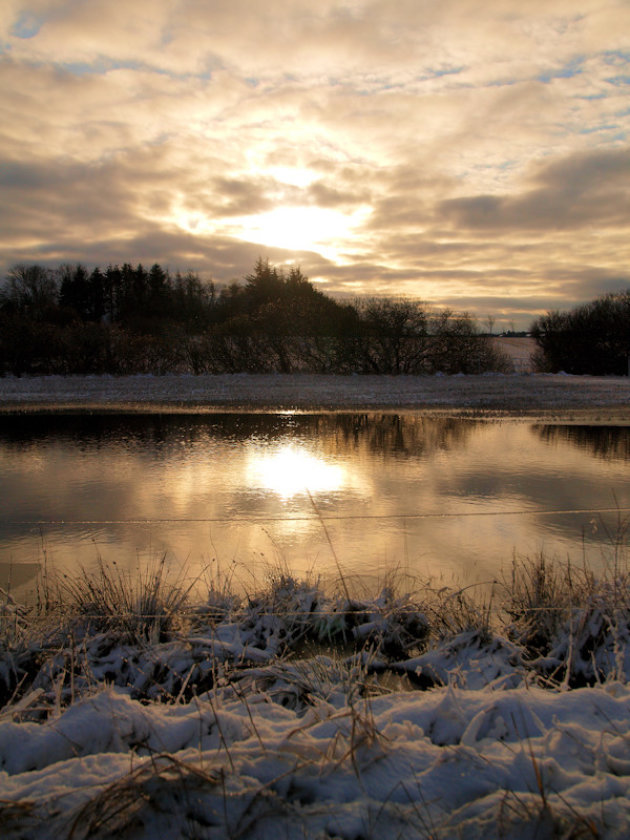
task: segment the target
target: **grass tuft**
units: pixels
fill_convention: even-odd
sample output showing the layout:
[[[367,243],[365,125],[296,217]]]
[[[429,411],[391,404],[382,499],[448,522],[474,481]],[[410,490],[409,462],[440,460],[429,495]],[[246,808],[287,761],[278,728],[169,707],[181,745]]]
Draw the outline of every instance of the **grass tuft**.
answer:
[[[141,644],[165,641],[175,628],[179,625],[189,603],[189,594],[193,584],[185,588],[179,580],[174,582],[169,578],[164,556],[155,565],[139,570],[137,575],[100,560],[96,571],[92,573],[83,570],[81,575],[64,579],[61,585],[62,597],[70,611],[85,619],[89,632],[108,632],[124,638],[127,642]]]

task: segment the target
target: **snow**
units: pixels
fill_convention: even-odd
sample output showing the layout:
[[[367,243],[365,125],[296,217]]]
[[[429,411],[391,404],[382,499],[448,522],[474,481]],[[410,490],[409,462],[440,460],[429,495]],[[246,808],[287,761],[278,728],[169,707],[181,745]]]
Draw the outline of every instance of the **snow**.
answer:
[[[410,599],[385,592],[371,601],[352,602],[285,579],[269,595],[226,604],[219,617],[215,597],[192,613],[194,625],[160,642],[81,624],[45,628],[40,640],[3,652],[13,669],[16,695],[30,678],[30,686],[16,702],[9,700],[0,714],[0,828],[3,838],[212,838],[359,838],[384,836],[452,838],[626,837],[630,798],[630,663],[585,687],[569,689],[544,677],[539,660],[528,660],[522,647],[487,628],[437,636],[425,646],[426,619]],[[345,616],[345,637],[358,645],[356,652],[299,650],[310,634],[341,633],[339,616]],[[381,678],[388,673],[413,675],[423,690]],[[273,610],[281,594],[290,608],[276,615]],[[610,643],[599,632],[592,647]],[[280,637],[294,654],[283,654]]]
[[[630,687],[613,684],[596,688],[554,693],[540,688],[501,691],[448,688],[349,701],[339,709],[321,699],[304,714],[274,704],[264,693],[237,699],[201,697],[180,706],[143,705],[116,688],[103,688],[42,725],[5,721],[0,724],[2,810],[10,817],[12,807],[30,805],[28,817],[3,833],[5,838],[66,836],[83,837],[112,836],[126,824],[125,837],[381,837],[383,832],[422,837],[430,825],[436,837],[515,837],[568,836],[567,827],[591,826],[606,838],[626,837],[630,792],[630,762],[627,757],[630,732]]]
[[[604,409],[614,412],[627,412],[630,405],[630,378],[529,374],[466,376],[343,376],[302,374],[276,375],[234,374],[230,375],[92,376],[0,377],[0,411],[55,410],[150,410],[193,411],[248,410],[264,411],[315,410],[398,410],[500,412],[524,414],[562,412],[564,418],[569,414]]]

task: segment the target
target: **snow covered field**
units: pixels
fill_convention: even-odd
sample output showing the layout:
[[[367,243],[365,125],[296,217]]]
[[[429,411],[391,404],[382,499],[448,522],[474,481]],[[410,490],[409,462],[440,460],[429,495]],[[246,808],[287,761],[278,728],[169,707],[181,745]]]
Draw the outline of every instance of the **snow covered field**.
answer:
[[[265,692],[220,698],[205,696],[185,705],[144,705],[109,687],[41,725],[4,721],[0,734],[3,760],[1,821],[4,838],[233,838],[471,838],[627,837],[630,808],[628,769],[630,691],[626,685],[612,684],[600,688],[555,694],[540,688],[470,691],[454,688],[350,700],[341,689],[319,700],[302,713],[270,702]]]
[[[183,410],[385,410],[464,411],[546,415],[560,413],[565,417],[608,410],[615,416],[630,415],[630,377],[596,377],[557,375],[529,375],[435,376],[429,377],[397,376],[262,375],[234,374],[230,375],[181,375],[117,377],[95,376],[0,377],[0,411],[68,409]]]

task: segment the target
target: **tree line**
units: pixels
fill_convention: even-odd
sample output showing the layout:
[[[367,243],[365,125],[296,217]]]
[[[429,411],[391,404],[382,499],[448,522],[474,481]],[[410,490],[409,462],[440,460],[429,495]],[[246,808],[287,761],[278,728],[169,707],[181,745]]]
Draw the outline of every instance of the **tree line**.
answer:
[[[10,270],[0,290],[0,375],[87,374],[278,372],[417,374],[509,371],[510,362],[477,327],[472,318],[449,311],[433,312],[420,302],[396,298],[371,298],[349,303],[336,300],[316,289],[296,266],[285,270],[259,259],[250,275],[219,290],[193,272],[172,274],[157,263],[151,266],[114,265],[89,271],[82,265],[62,265],[54,269],[33,265],[16,265]]]
[[[535,320],[531,328],[531,333],[539,347],[534,358],[536,369],[545,372],[564,372],[572,374],[593,375],[627,375],[630,371],[630,290],[617,293],[611,293],[565,312],[551,311]]]

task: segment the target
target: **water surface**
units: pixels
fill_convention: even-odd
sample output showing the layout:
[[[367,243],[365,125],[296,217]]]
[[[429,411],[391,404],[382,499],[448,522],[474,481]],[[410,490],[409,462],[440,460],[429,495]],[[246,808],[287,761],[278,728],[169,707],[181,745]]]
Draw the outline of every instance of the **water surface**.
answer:
[[[630,428],[623,426],[538,425],[527,422],[448,419],[409,414],[279,414],[171,415],[3,416],[0,420],[0,585],[31,588],[43,561],[61,571],[93,566],[99,558],[130,569],[165,556],[172,567],[208,581],[229,576],[246,589],[262,583],[266,575],[281,568],[298,575],[311,574],[328,585],[342,574],[347,580],[373,587],[394,572],[446,585],[466,585],[507,575],[515,556],[534,556],[542,551],[550,558],[599,565],[612,561],[612,545],[630,506]]]

